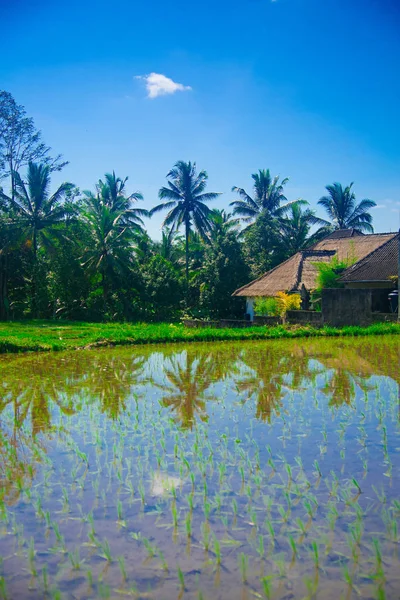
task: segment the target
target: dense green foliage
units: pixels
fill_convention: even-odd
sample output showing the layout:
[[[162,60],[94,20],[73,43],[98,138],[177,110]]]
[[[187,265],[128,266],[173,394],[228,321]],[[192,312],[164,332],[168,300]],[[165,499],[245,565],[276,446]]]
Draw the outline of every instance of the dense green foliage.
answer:
[[[149,211],[140,206],[142,194],[128,190],[129,180],[108,172],[94,186],[93,191],[80,191],[67,181],[53,192],[51,184],[51,173],[66,164],[59,155],[54,158],[22,106],[17,105],[9,93],[0,91],[0,208],[0,320],[31,318],[101,321],[177,321],[185,315],[206,318],[243,317],[245,307],[243,298],[232,298],[232,293],[239,287],[274,267],[297,251],[317,241],[336,227],[348,226],[371,229],[371,217],[367,211],[374,203],[364,200],[357,206],[351,187],[328,186],[330,197],[321,200],[333,223],[318,218],[303,198],[288,202],[283,190],[288,180],[272,176],[269,170],[260,170],[252,175],[253,189],[251,196],[242,188],[232,188],[240,198],[232,202],[233,216],[207,204],[220,196],[207,190],[208,172],[196,168],[196,163],[178,161],[167,175],[167,185],[159,188],[160,203]],[[153,241],[147,233],[144,219],[166,210],[161,241]]]

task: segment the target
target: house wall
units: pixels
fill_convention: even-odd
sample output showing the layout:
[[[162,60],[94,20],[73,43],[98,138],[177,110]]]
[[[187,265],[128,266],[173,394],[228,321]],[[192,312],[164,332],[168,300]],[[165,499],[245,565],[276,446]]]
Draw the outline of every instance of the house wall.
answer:
[[[358,325],[364,326],[384,319],[385,314],[390,312],[389,304],[387,296],[390,290],[366,289],[352,289],[327,289],[322,291],[322,316],[323,324],[335,326]]]
[[[253,297],[246,297],[246,313],[250,315],[250,321],[253,321],[255,312],[254,311],[254,306],[255,298]]]
[[[371,322],[372,306],[372,291],[369,289],[326,289],[322,291],[322,313],[323,323],[327,325],[337,326],[356,325],[367,325]]]

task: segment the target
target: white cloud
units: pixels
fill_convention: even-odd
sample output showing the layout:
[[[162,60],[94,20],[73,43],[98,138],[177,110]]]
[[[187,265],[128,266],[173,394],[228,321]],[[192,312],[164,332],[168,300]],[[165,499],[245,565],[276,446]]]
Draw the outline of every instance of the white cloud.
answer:
[[[377,209],[386,208],[386,205],[384,204],[377,204],[376,206],[372,207],[371,211],[372,210]]]
[[[178,91],[188,91],[192,89],[190,86],[186,86],[180,83],[175,82],[171,79],[162,74],[154,73],[154,72],[144,76],[136,76],[137,80],[138,79],[144,80],[146,85],[147,95],[150,98],[155,98],[159,96],[173,94]]]

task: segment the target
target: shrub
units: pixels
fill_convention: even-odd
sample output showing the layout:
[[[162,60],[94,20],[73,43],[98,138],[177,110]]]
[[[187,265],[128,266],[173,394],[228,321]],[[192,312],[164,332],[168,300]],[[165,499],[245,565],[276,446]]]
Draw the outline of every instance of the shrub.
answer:
[[[284,292],[278,292],[277,297],[268,297],[258,298],[255,303],[255,311],[257,315],[264,316],[276,316],[285,317],[287,310],[299,310],[301,306],[301,298],[299,294],[288,294]]]
[[[254,308],[257,315],[262,316],[280,316],[280,309],[278,305],[278,300],[274,297],[260,297],[262,298],[257,298],[255,304]]]
[[[277,303],[279,310],[280,316],[285,317],[287,311],[292,310],[299,310],[301,307],[301,298],[299,294],[288,294],[284,292],[278,292],[277,297]]]
[[[311,302],[314,310],[321,310],[321,293],[322,289],[331,288],[340,288],[344,287],[343,285],[339,280],[343,272],[348,268],[357,262],[357,258],[352,253],[347,259],[339,260],[337,256],[334,256],[331,261],[326,263],[322,262],[315,262],[311,263],[317,268],[316,288],[311,293]]]

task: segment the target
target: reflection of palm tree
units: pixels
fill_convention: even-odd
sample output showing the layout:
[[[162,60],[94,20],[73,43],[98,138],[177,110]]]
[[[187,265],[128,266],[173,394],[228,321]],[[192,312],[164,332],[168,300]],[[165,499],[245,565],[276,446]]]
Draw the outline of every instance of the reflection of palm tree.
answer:
[[[163,371],[166,381],[160,384],[153,379],[153,384],[163,392],[162,402],[164,406],[172,408],[177,414],[178,419],[184,428],[192,428],[196,415],[204,422],[208,419],[206,408],[207,392],[216,379],[214,362],[209,353],[200,354],[190,351],[185,351],[180,354],[175,354],[165,362]]]
[[[271,422],[271,415],[273,411],[279,414],[280,405],[284,396],[284,392],[282,386],[282,378],[280,374],[275,377],[268,378],[261,377],[257,370],[251,369],[244,378],[240,379],[236,382],[237,388],[239,392],[245,394],[244,402],[248,401],[252,396],[257,400],[256,417],[264,421]]]
[[[144,356],[132,357],[130,361],[125,361],[117,356],[108,357],[107,361],[101,359],[93,361],[90,371],[76,383],[77,390],[79,394],[86,393],[91,397],[99,400],[101,412],[106,414],[110,419],[116,419],[126,407],[126,400],[131,391],[131,387],[135,385],[139,385],[140,381],[143,376],[143,371],[146,360]]]
[[[12,403],[14,412],[14,431],[20,428],[29,415],[31,424],[31,433],[33,437],[42,432],[47,431],[51,425],[51,405],[57,406],[64,415],[71,415],[75,413],[72,400],[61,393],[62,385],[60,389],[52,379],[30,374],[30,378],[19,378],[13,382],[12,387],[8,386],[7,391],[7,395],[0,399],[0,413],[4,410],[6,406]]]
[[[285,391],[286,384],[285,379],[285,373],[291,372],[285,365],[285,354],[282,353],[282,349],[275,346],[264,346],[263,350],[254,348],[244,352],[242,357],[243,365],[238,367],[236,382],[237,390],[245,395],[244,402],[248,401],[251,398],[255,398],[257,402],[256,416],[262,420],[270,422],[271,416],[273,411],[278,414]]]

